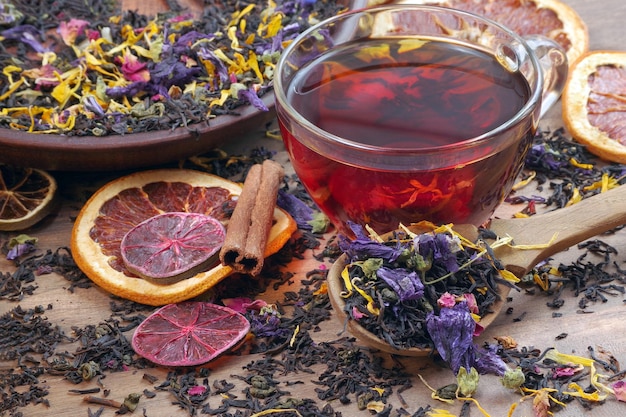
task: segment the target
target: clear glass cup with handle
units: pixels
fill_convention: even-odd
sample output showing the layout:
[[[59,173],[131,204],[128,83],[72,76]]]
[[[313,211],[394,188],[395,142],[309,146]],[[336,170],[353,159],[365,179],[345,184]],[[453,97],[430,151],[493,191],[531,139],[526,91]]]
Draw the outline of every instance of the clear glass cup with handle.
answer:
[[[564,52],[555,42],[540,36],[522,38],[496,22],[470,13],[437,6],[394,4],[350,11],[323,21],[303,33],[284,50],[276,69],[275,82],[276,109],[281,133],[295,171],[316,203],[342,233],[351,236],[350,222],[366,225],[381,233],[415,222],[484,224],[507,195],[521,170],[542,115],[559,97],[567,76],[567,60]]]

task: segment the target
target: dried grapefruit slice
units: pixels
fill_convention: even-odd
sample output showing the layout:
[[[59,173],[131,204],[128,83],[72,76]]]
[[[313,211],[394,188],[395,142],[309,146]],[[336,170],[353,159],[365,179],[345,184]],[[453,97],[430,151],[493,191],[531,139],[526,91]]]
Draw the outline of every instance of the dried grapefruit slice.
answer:
[[[23,230],[37,223],[52,211],[56,197],[57,184],[54,178],[47,172],[36,169],[14,167],[0,163],[0,230],[9,231]]]
[[[584,55],[571,66],[569,77],[562,96],[562,112],[565,126],[575,140],[585,145],[589,151],[606,160],[626,164],[626,52],[612,51],[593,51]]]
[[[414,4],[431,4],[445,6],[470,12],[487,17],[507,27],[522,36],[533,35],[542,35],[552,39],[565,49],[569,62],[572,62],[588,50],[589,44],[588,30],[584,22],[574,9],[558,0],[398,0],[393,3]],[[386,0],[369,0],[369,4],[386,3]]]
[[[241,192],[241,185],[213,175],[198,171],[181,169],[163,169],[137,172],[117,179],[105,185],[93,194],[80,211],[72,230],[71,243],[72,254],[79,268],[95,283],[112,294],[144,304],[159,306],[187,300],[201,294],[233,272],[231,268],[220,264],[186,279],[170,284],[163,285],[137,277],[125,267],[121,254],[121,241],[126,233],[140,223],[156,215],[172,212],[186,212],[210,215],[226,223],[234,206],[236,198]],[[276,253],[289,239],[296,227],[295,221],[283,210],[275,209],[274,221],[265,250],[266,256]]]
[[[165,366],[191,366],[198,365],[208,362],[230,348],[234,346],[248,333],[250,326],[245,317],[229,308],[209,303],[197,302],[185,302],[178,304],[171,304],[161,308],[152,314],[137,327],[132,338],[132,345],[135,352],[155,363]]]
[[[217,254],[225,240],[225,229],[221,222],[213,217],[199,213],[171,212],[151,217],[128,231],[121,241],[121,255],[125,265],[129,271],[145,279],[149,279],[161,284],[170,284],[190,277],[216,263],[218,259]]]

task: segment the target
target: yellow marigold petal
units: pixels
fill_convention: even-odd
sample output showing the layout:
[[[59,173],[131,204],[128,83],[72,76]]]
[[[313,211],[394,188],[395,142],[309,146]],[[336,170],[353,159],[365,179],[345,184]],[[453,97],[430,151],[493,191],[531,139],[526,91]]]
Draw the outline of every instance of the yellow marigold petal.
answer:
[[[551,349],[546,353],[545,357],[554,361],[560,364],[575,364],[589,367],[594,364],[594,360],[592,359],[580,356],[562,353],[555,349]]]
[[[594,165],[592,164],[584,164],[578,161],[576,158],[572,157],[571,157],[569,161],[570,164],[575,167],[583,169],[589,170],[593,169]]]
[[[366,409],[370,411],[374,411],[374,412],[378,413],[382,412],[385,408],[385,404],[381,401],[369,401],[371,402],[367,403]]]
[[[571,396],[576,397],[582,398],[589,401],[598,402],[605,400],[608,396],[605,394],[601,394],[597,391],[590,393],[585,392],[582,387],[580,387],[577,383],[573,382],[569,384],[568,388],[576,391],[563,392],[563,393]]]
[[[579,202],[582,200],[582,196],[578,188],[574,188],[573,191],[572,196],[565,206],[570,206]]]
[[[230,90],[222,90],[221,92],[221,96],[219,99],[215,99],[211,101],[210,106],[220,105],[220,106],[224,104],[230,95]]]
[[[513,185],[512,190],[518,190],[524,187],[530,183],[536,177],[536,173],[535,171],[531,171],[528,177],[524,179],[519,181]]]
[[[502,278],[509,282],[516,283],[520,282],[520,279],[513,273],[507,270],[499,270],[499,272]]]
[[[282,15],[278,14],[277,14],[272,17],[272,18],[268,24],[267,27],[266,33],[264,37],[266,38],[270,38],[276,36],[281,28],[282,28]]]
[[[11,84],[8,90],[4,94],[0,96],[0,101],[4,101],[5,100],[9,97],[24,83],[24,80],[25,79],[21,78],[17,81],[12,83]]]
[[[258,62],[258,59],[255,53],[251,51],[248,58],[247,65],[249,68],[253,70],[260,82],[262,82],[264,78],[263,75],[260,70]]]
[[[347,292],[344,292],[340,295],[344,298],[349,298],[352,294],[353,289],[351,279],[350,279],[348,266],[346,266],[342,271],[341,276],[344,282],[344,286]]]

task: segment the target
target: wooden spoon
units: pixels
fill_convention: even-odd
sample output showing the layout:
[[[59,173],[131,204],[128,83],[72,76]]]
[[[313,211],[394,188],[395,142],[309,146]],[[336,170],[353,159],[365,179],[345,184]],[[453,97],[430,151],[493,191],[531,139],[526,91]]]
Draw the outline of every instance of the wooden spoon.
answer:
[[[517,249],[512,246],[499,246],[495,251],[497,257],[508,270],[520,278],[531,270],[539,262],[561,251],[626,223],[626,186],[622,186],[583,200],[571,206],[523,219],[493,219],[488,228],[500,237],[509,236],[513,238],[512,245],[536,245],[551,242],[549,246],[539,249]],[[396,354],[408,356],[426,356],[432,352],[427,349],[412,348],[399,350],[393,347],[372,333],[366,330],[353,320],[348,319],[344,311],[345,303],[340,294],[344,291],[341,273],[348,262],[346,255],[342,255],[331,267],[328,277],[328,291],[331,303],[342,319],[347,320],[346,327],[355,336],[364,343],[377,349]],[[480,324],[486,328],[495,318],[504,305],[504,301],[510,289],[502,284],[499,289],[500,299],[492,305],[493,313],[483,317]],[[470,240],[475,240],[478,236],[478,227],[471,225],[454,225],[455,231]]]

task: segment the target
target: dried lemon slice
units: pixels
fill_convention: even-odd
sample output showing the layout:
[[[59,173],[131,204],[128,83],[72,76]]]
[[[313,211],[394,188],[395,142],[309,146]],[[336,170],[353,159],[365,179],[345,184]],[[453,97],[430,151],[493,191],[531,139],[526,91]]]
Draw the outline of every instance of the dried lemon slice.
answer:
[[[606,160],[621,163],[626,163],[626,52],[610,51],[593,51],[584,55],[571,66],[569,77],[562,96],[562,113],[565,126],[575,140],[585,145],[589,151]]]
[[[8,165],[0,164],[0,230],[9,231],[23,230],[37,223],[52,211],[56,197],[57,184],[54,178],[47,172],[36,169],[15,167]]]

